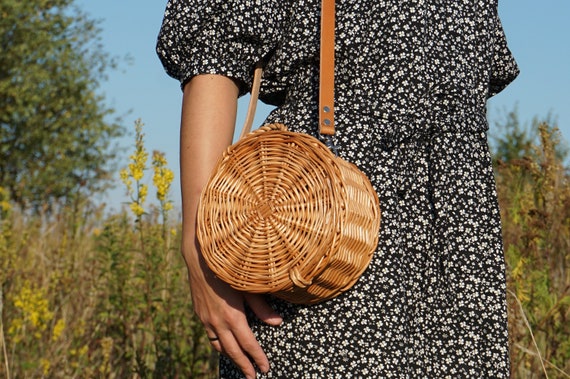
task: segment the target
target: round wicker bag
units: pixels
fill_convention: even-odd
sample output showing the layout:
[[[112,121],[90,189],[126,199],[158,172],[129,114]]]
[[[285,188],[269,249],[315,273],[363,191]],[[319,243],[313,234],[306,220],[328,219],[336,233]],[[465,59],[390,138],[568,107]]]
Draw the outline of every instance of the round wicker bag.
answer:
[[[294,303],[314,303],[334,297],[352,287],[369,263],[377,246],[380,218],[378,198],[367,177],[352,164],[336,156],[319,140],[306,134],[290,132],[282,124],[270,124],[250,133],[226,150],[202,194],[198,214],[198,238],[204,258],[210,268],[219,278],[238,290],[254,293],[269,293]]]
[[[378,198],[367,177],[354,165],[336,156],[318,139],[306,134],[290,132],[283,124],[270,124],[250,133],[260,88],[262,64],[255,69],[248,112],[240,140],[225,151],[202,194],[198,211],[197,235],[205,261],[216,275],[237,290],[255,293],[269,293],[291,302],[309,304],[332,298],[352,287],[369,264],[377,245],[380,221],[380,212]],[[335,2],[322,0],[321,5],[321,42],[319,112],[319,133],[324,136],[334,135],[334,70]]]

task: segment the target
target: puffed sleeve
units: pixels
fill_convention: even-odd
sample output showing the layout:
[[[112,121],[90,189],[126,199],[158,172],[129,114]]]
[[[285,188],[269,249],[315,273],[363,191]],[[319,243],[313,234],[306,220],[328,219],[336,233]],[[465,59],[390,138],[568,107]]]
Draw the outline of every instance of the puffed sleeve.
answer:
[[[518,66],[510,50],[507,45],[507,40],[499,17],[496,15],[493,39],[494,37],[494,54],[492,58],[491,77],[490,77],[488,97],[493,96],[500,92],[519,75],[519,70]]]
[[[211,1],[195,0],[168,0],[162,25],[157,42],[157,53],[167,73],[180,81],[182,86],[194,76],[201,74],[220,74],[236,80],[240,87],[240,95],[248,92],[251,85],[253,68],[257,62],[267,58],[279,42],[285,22],[286,0],[215,0]]]

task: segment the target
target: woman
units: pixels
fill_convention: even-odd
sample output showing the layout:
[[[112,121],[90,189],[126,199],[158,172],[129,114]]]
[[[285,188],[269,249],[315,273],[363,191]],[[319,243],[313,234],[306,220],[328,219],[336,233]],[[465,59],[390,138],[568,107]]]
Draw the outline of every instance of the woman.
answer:
[[[379,195],[383,218],[378,245],[372,263],[354,287],[339,297],[311,307],[294,305],[271,298],[238,293],[216,279],[203,262],[195,238],[197,201],[200,193],[222,151],[231,143],[236,116],[236,99],[250,89],[254,64],[263,60],[265,68],[260,99],[277,106],[266,121],[284,123],[292,130],[317,135],[319,24],[320,0],[210,0],[169,0],[156,49],[169,75],[181,80],[183,91],[181,134],[181,171],[183,206],[183,254],[187,263],[194,306],[215,349],[223,353],[220,366],[221,378],[256,377],[279,378],[422,377],[501,378],[509,375],[505,294],[505,273],[498,206],[487,142],[486,99],[500,91],[518,75],[518,68],[508,49],[498,16],[496,1],[361,0],[337,1],[335,102],[337,129],[335,140],[340,156],[356,164],[370,179]]]

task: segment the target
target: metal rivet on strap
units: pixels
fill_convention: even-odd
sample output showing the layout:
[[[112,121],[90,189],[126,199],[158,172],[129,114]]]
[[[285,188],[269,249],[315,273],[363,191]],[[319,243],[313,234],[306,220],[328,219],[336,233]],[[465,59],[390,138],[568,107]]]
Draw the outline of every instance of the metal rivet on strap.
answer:
[[[330,108],[329,106],[325,106],[324,105],[323,110],[325,113],[329,113],[330,112]]]
[[[323,122],[324,125],[329,126],[331,124],[331,120],[329,119],[324,119]]]

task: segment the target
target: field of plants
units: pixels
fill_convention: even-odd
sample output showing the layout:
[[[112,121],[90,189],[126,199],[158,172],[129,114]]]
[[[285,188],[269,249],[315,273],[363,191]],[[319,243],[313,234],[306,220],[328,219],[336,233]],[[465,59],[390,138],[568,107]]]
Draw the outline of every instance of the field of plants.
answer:
[[[87,201],[47,213],[26,213],[10,202],[5,189],[0,188],[0,378],[215,378],[217,357],[210,347],[200,324],[193,314],[183,261],[179,253],[180,221],[168,197],[173,176],[161,152],[150,153],[146,150],[141,123],[137,123],[136,147],[121,174],[122,185],[132,198],[123,211],[113,214]],[[542,124],[537,130],[537,142],[522,155],[497,159],[495,166],[504,227],[505,249],[509,278],[508,296],[510,324],[512,378],[570,378],[570,176],[561,156],[556,131]],[[149,193],[157,195],[149,200]]]

